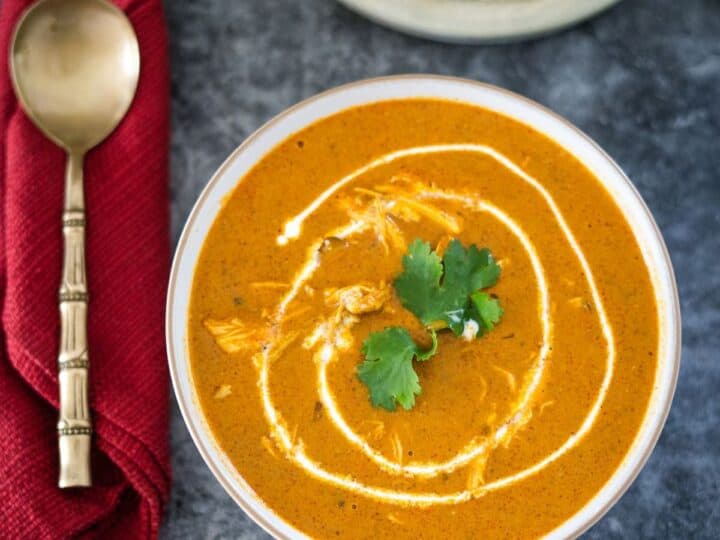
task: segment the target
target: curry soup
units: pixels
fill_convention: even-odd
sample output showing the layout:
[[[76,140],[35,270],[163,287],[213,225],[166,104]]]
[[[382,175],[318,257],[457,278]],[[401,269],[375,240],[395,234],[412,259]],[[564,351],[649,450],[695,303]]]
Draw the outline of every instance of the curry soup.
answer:
[[[653,388],[658,344],[658,312],[650,277],[637,242],[618,208],[599,181],[565,149],[522,123],[475,106],[434,99],[386,101],[349,109],[304,128],[265,155],[228,196],[206,240],[195,270],[188,322],[190,360],[197,396],[216,441],[258,496],[287,523],[314,538],[533,538],[553,530],[582,508],[603,486],[625,457],[643,420]],[[497,271],[492,280],[475,279],[491,266],[481,266],[467,279],[458,276],[476,253]],[[451,331],[452,314],[442,306],[453,287],[467,316]],[[435,332],[438,348],[426,362],[420,358],[431,346]]]

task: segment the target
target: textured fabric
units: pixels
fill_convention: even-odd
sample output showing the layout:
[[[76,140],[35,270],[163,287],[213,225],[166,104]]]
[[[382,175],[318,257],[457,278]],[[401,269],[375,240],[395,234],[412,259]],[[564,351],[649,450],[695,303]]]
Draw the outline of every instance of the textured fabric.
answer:
[[[58,294],[62,252],[61,220],[65,158],[63,151],[44,138],[20,109],[12,91],[6,61],[13,25],[29,1],[5,0],[0,5],[0,203],[0,299],[2,332],[0,336],[0,393],[3,409],[0,419],[0,538],[145,538],[157,535],[169,488],[168,411],[168,381],[164,349],[163,312],[169,257],[167,170],[168,140],[168,75],[167,40],[160,0],[128,0],[117,2],[130,18],[140,39],[141,75],[135,100],[126,118],[107,140],[85,157],[85,186],[87,210],[87,269],[90,295],[89,320],[90,398],[94,424],[92,465],[94,488],[63,490],[56,488],[58,469],[56,425],[58,398],[56,367],[59,335]]]

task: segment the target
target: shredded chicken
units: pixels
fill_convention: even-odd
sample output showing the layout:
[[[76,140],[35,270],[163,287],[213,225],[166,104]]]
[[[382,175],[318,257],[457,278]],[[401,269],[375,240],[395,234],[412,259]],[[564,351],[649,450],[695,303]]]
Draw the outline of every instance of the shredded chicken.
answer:
[[[397,251],[404,252],[407,250],[407,244],[404,235],[395,221],[389,214],[385,219],[387,223],[386,224],[385,232],[391,244]]]
[[[326,302],[336,304],[335,312],[329,317],[318,324],[310,334],[303,340],[303,347],[307,349],[311,349],[321,342],[326,343],[332,343],[333,347],[342,350],[347,350],[352,346],[354,339],[352,335],[351,329],[358,321],[357,317],[345,309],[337,297],[333,302],[329,298],[336,294],[340,289],[325,290]]]
[[[542,415],[543,413],[546,408],[552,406],[555,402],[552,400],[551,400],[543,402],[539,407],[538,410],[538,416]]]
[[[373,190],[365,188],[359,187],[355,187],[354,190],[355,192],[370,196],[371,197],[376,198],[380,198],[384,195],[383,194]]]
[[[487,394],[488,388],[488,384],[485,378],[483,377],[478,378],[481,382],[482,389],[477,397],[475,398],[478,403],[484,400]]]
[[[434,191],[433,187],[422,182],[413,176],[406,173],[400,173],[392,178],[389,184],[375,186],[375,190],[383,194],[394,203],[389,213],[397,216],[405,221],[412,222],[418,221],[420,215],[444,228],[452,234],[458,234],[461,229],[461,223],[459,219],[445,212],[439,208],[427,202],[420,202],[418,196],[424,192]]]
[[[592,304],[588,301],[581,297],[575,297],[568,300],[568,303],[573,307],[578,309],[582,308],[591,311],[592,309]]]
[[[214,393],[214,398],[217,399],[222,399],[228,396],[232,393],[231,385],[225,384],[223,384],[218,387]]]
[[[290,288],[291,284],[284,282],[266,281],[264,282],[255,282],[251,283],[251,287],[258,289],[266,288],[271,289],[286,289]]]
[[[336,308],[333,314],[316,326],[312,333],[306,337],[303,343],[303,348],[310,349],[322,341],[331,342],[334,347],[344,351],[352,346],[354,340],[351,329],[358,321],[357,315],[359,315],[381,310],[389,298],[390,294],[389,289],[383,281],[376,286],[366,283],[361,283],[340,288],[331,288],[324,291],[325,303]]]
[[[407,248],[407,243],[398,222],[415,223],[423,217],[439,225],[452,234],[458,234],[461,229],[461,223],[459,219],[426,201],[421,201],[418,195],[433,188],[406,174],[400,174],[392,178],[389,184],[376,186],[375,190],[359,187],[353,189],[357,196],[341,199],[340,205],[354,221],[362,223],[375,234],[379,243],[387,254],[393,249],[404,252]]]
[[[360,209],[349,206],[348,211],[349,216],[355,221],[363,223],[374,232],[377,239],[387,255],[390,251],[390,247],[403,252],[406,248],[406,242],[402,232],[396,222],[392,219],[392,215],[397,215],[394,209],[395,204],[393,200],[384,198],[373,198],[368,205],[366,202],[360,203]]]
[[[441,210],[434,206],[427,203],[423,203],[405,196],[397,196],[397,206],[403,206],[407,207],[444,228],[453,234],[458,234],[461,229],[461,225],[458,219]]]
[[[396,463],[402,465],[404,456],[403,451],[403,446],[399,436],[397,433],[393,433],[391,440],[394,458]]]
[[[326,302],[333,304],[337,304],[350,313],[356,315],[368,313],[380,310],[389,298],[389,290],[385,282],[380,282],[380,284],[376,287],[366,283],[361,283],[332,290],[326,297]]]
[[[515,392],[517,385],[516,378],[511,372],[493,364],[490,366],[501,375],[502,375],[506,382],[512,392]]]
[[[226,353],[231,354],[259,348],[264,335],[264,333],[257,329],[248,329],[244,323],[238,318],[224,319],[226,320],[206,319],[203,323],[205,327],[215,339],[218,346]]]
[[[286,314],[282,317],[282,321],[285,322],[298,318],[307,313],[312,309],[310,306],[303,306],[296,309],[291,312]]]
[[[275,343],[268,355],[268,360],[272,362],[278,359],[287,348],[299,337],[300,333],[296,331],[279,336],[276,340]]]
[[[361,429],[367,433],[367,438],[373,440],[379,440],[384,435],[384,431],[385,427],[383,422],[378,420],[366,420],[361,424]]]
[[[426,190],[430,187],[419,179],[419,178],[409,173],[401,172],[392,177],[389,184],[375,186],[376,190],[386,193],[404,193],[413,195]]]
[[[485,478],[484,476],[486,468],[488,455],[484,454],[481,454],[472,462],[468,468],[468,478],[466,483],[468,490],[473,491],[482,486],[485,482]]]
[[[261,443],[262,445],[271,456],[277,459],[278,457],[274,443],[267,437],[262,435],[261,439]]]

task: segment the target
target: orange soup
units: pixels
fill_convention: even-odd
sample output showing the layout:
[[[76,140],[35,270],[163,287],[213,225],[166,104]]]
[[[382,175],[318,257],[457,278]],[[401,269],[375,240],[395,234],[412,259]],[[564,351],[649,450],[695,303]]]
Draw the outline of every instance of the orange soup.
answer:
[[[188,321],[192,375],[202,410],[220,448],[262,501],[291,526],[313,538],[534,538],[552,531],[581,509],[609,479],[630,449],[648,407],[657,363],[658,311],[649,273],[637,243],[620,210],[598,180],[565,149],[525,124],[481,108],[443,100],[406,98],[348,109],[308,126],[267,153],[228,196],[204,244],[195,272]]]

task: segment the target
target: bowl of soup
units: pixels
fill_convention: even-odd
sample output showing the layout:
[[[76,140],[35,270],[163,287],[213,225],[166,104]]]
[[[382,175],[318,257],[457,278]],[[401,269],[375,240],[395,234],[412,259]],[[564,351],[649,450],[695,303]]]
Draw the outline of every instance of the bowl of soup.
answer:
[[[542,106],[503,89],[467,80],[429,76],[399,76],[362,81],[322,93],[280,114],[248,138],[216,172],[194,206],[177,247],[168,291],[167,344],[172,383],[186,424],[202,456],[224,488],[251,518],[277,538],[565,538],[579,535],[597,521],[627,489],[648,458],[668,414],[680,361],[680,313],[673,271],[661,234],[641,197],[617,165],[585,134]]]

